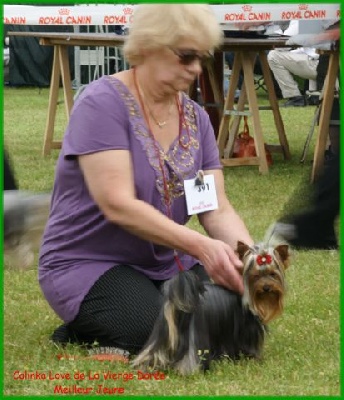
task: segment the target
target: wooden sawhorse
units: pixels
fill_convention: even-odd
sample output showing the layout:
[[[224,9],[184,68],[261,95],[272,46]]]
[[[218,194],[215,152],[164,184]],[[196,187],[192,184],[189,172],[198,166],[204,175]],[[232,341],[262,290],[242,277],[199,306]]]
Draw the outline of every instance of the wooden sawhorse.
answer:
[[[227,166],[258,165],[260,173],[265,174],[269,173],[261,124],[259,114],[259,109],[255,87],[254,76],[254,62],[257,54],[260,60],[262,68],[264,80],[267,88],[270,106],[266,108],[272,110],[275,124],[278,133],[279,145],[268,145],[269,150],[273,152],[282,152],[284,159],[290,159],[290,154],[288,142],[285,133],[283,122],[281,117],[268,63],[265,49],[259,49],[254,51],[254,44],[251,42],[251,49],[246,48],[238,49],[236,51],[227,97],[225,103],[224,110],[218,137],[218,144],[222,165]],[[253,134],[257,156],[244,158],[231,158],[234,142],[237,135],[240,122],[243,115],[252,115],[253,123]],[[237,109],[234,109],[234,96],[238,81],[241,68],[243,70],[244,80],[244,84],[238,102]],[[246,98],[248,102],[249,112],[245,111]],[[232,124],[230,125],[231,115],[234,115]]]
[[[54,132],[55,120],[57,108],[59,91],[60,79],[61,77],[64,96],[65,109],[68,120],[74,103],[70,74],[69,60],[68,55],[68,47],[61,45],[54,45],[54,53],[52,71],[50,86],[49,99],[48,114],[44,136],[43,155],[45,156],[50,154],[51,149],[61,149],[61,141],[54,140]],[[44,44],[44,39],[41,39],[41,44]]]

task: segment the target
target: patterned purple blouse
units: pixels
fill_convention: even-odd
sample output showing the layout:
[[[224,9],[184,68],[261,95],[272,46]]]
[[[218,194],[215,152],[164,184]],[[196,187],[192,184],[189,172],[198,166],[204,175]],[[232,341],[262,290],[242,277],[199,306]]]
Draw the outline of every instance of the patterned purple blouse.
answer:
[[[78,163],[77,156],[111,149],[123,149],[130,150],[132,157],[136,194],[138,198],[152,205],[163,213],[167,213],[164,199],[163,176],[157,157],[157,147],[164,162],[164,174],[167,179],[173,220],[182,225],[188,221],[183,185],[183,181],[194,177],[199,169],[207,170],[221,168],[215,137],[207,113],[187,96],[183,95],[182,105],[188,130],[184,123],[180,140],[186,146],[180,146],[178,138],[171,144],[169,151],[164,152],[151,136],[135,99],[125,85],[115,77],[105,76],[88,85],[75,103],[65,135],[61,152],[57,163],[50,216],[44,233],[39,262],[39,281],[43,292],[47,300],[56,313],[66,322],[72,321],[77,314],[82,301],[97,279],[111,267],[122,264],[129,265],[152,279],[164,280],[173,276],[178,270],[173,257],[173,250],[141,239],[105,219],[103,214],[90,196]],[[191,268],[197,261],[189,255],[178,254],[185,269]],[[120,186],[112,190],[121,191]]]

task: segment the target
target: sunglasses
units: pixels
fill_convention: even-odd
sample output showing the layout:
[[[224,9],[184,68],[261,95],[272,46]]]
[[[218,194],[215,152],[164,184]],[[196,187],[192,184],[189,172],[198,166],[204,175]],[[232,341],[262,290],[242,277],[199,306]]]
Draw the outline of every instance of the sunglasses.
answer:
[[[199,54],[196,50],[182,49],[177,49],[170,47],[170,50],[179,58],[179,62],[183,65],[189,65],[193,63],[194,61],[199,60],[202,64],[206,62],[212,55],[209,51],[205,54]]]

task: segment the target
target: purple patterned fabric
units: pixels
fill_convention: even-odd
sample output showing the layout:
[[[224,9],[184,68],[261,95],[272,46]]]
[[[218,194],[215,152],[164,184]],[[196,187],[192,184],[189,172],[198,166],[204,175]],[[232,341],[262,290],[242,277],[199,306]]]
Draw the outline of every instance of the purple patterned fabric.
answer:
[[[131,151],[136,193],[138,198],[151,204],[166,215],[166,205],[163,198],[163,180],[157,157],[158,148],[164,163],[165,174],[169,183],[169,193],[172,203],[171,208],[173,219],[180,224],[185,224],[188,220],[183,185],[183,180],[193,178],[199,169],[207,170],[221,168],[215,137],[207,113],[188,97],[184,94],[182,104],[188,129],[183,125],[181,140],[188,148],[182,148],[177,138],[166,153],[154,141],[147,128],[135,98],[121,81],[111,76],[105,76],[88,85],[75,103],[65,135],[57,166],[53,191],[51,213],[44,233],[39,262],[39,281],[45,297],[58,315],[66,322],[73,320],[78,312],[80,303],[98,278],[111,267],[122,264],[130,265],[150,278],[159,280],[171,278],[178,270],[173,257],[173,250],[141,239],[125,231],[121,227],[107,221],[90,196],[78,163],[77,156],[112,149],[125,149]],[[198,261],[186,254],[179,254],[183,266],[187,270]],[[113,187],[113,191],[121,191],[120,187]]]

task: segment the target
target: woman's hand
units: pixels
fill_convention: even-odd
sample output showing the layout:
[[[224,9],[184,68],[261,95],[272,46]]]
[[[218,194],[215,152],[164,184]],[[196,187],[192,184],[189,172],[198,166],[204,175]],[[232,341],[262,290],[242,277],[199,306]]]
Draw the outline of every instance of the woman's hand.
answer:
[[[240,272],[243,267],[242,263],[231,247],[222,241],[208,238],[209,239],[202,248],[201,253],[198,257],[209,276],[215,283],[237,292],[242,295],[244,290],[242,276]]]
[[[212,170],[205,173],[214,175],[219,208],[215,210],[203,213],[198,215],[199,220],[211,239],[200,249],[198,249],[197,256],[202,262],[209,276],[218,284],[243,294],[243,282],[241,274],[242,263],[237,256],[234,251],[239,240],[249,245],[253,245],[253,241],[242,219],[236,212],[226,197],[223,173],[221,170]]]

